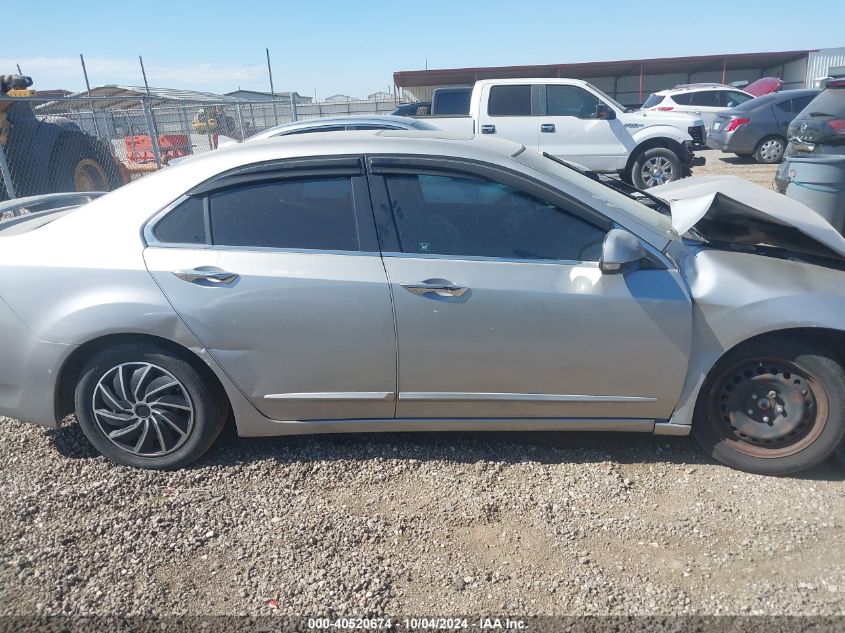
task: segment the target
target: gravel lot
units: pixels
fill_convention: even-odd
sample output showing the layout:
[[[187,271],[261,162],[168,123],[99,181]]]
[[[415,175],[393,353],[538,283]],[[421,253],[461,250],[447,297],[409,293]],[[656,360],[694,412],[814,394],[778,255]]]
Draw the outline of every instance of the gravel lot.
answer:
[[[95,455],[74,423],[53,432],[0,417],[0,615],[108,615],[455,614],[746,614],[845,615],[845,469],[832,463],[799,478],[768,478],[740,473],[712,463],[688,439],[616,434],[417,434],[240,439],[230,430],[196,466],[176,473],[141,472],[111,465]],[[695,173],[738,173],[767,185],[774,170],[706,152],[709,165]]]

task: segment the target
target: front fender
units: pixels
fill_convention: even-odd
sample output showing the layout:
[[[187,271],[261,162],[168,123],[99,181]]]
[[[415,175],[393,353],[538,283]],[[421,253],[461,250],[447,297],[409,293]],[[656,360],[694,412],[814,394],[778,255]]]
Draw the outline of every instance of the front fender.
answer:
[[[674,126],[663,124],[652,125],[632,131],[631,135],[638,146],[646,141],[654,139],[667,139],[680,144],[693,141],[692,137],[688,133]]]
[[[811,264],[744,253],[694,249],[683,255],[681,267],[693,300],[693,342],[688,369],[681,397],[670,421],[675,424],[690,425],[698,395],[707,375],[724,354],[743,342],[760,335],[803,328],[821,328],[845,332],[845,292],[845,272]]]

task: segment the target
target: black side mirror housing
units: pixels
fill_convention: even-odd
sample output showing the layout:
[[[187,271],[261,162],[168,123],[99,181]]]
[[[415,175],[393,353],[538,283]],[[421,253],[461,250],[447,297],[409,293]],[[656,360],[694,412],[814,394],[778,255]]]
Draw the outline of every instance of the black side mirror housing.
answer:
[[[622,274],[639,268],[647,256],[647,252],[640,239],[624,229],[613,228],[606,235],[602,245],[602,253],[600,261],[600,269],[603,274]]]
[[[606,104],[601,103],[596,106],[596,119],[611,120],[616,118],[616,112]]]

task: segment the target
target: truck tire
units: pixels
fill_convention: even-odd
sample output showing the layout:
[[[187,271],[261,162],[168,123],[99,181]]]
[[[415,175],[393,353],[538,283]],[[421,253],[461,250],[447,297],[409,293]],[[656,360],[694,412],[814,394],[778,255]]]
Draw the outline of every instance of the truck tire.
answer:
[[[60,134],[50,160],[52,179],[51,192],[98,191],[110,191],[124,184],[118,167],[108,145],[82,132],[71,131]]]
[[[683,167],[680,159],[672,150],[662,147],[656,147],[640,152],[636,157],[631,168],[630,179],[634,186],[641,190],[676,180],[683,176]]]

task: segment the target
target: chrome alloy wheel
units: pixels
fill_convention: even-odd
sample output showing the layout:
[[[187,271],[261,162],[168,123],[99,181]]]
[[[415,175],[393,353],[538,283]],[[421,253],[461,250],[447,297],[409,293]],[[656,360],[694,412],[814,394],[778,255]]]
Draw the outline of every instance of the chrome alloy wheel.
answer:
[[[185,443],[190,436],[194,423],[195,411],[186,387],[169,372],[161,367],[147,362],[131,362],[117,365],[106,372],[96,384],[92,401],[94,417],[100,431],[116,447],[132,455],[143,457],[159,457],[172,453]]]
[[[784,145],[780,140],[774,139],[770,139],[762,144],[760,147],[760,156],[768,163],[774,163],[779,161],[783,154],[785,149]]]
[[[641,175],[643,180],[648,187],[664,184],[673,180],[673,167],[670,160],[662,156],[655,156],[644,162],[641,171]]]

